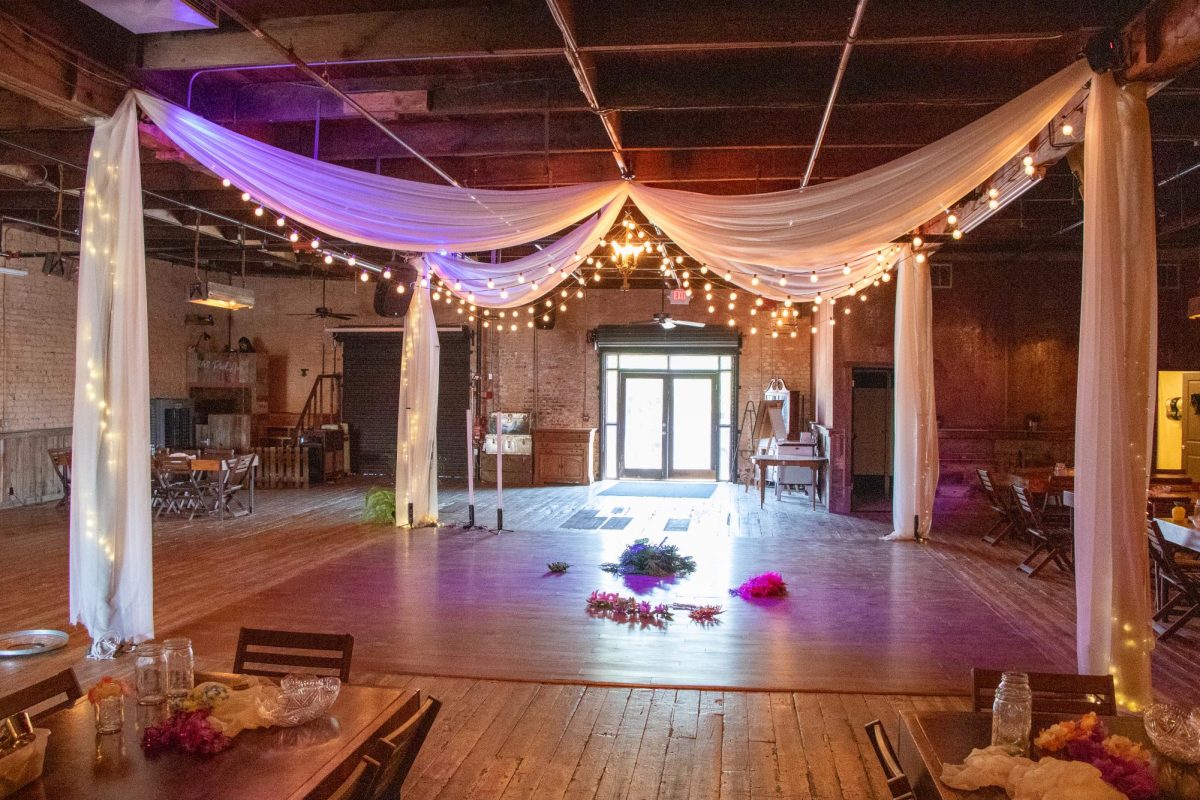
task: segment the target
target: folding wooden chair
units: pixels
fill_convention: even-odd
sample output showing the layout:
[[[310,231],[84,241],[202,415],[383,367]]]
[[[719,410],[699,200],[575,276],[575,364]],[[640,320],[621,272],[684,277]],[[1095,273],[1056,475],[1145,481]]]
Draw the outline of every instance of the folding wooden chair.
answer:
[[[1005,535],[1016,530],[1016,524],[1012,504],[1001,492],[1007,489],[997,490],[989,472],[983,469],[976,469],[979,480],[992,511],[996,513],[996,519],[982,538],[987,543],[994,545],[1001,541]]]
[[[901,768],[887,733],[879,719],[867,723],[864,727],[884,774],[885,779],[893,800],[913,800],[915,796],[907,777]]]
[[[433,698],[428,698],[416,713],[395,730],[374,742],[375,756],[382,766],[369,796],[371,800],[400,800],[403,784],[441,708],[441,702]]]
[[[0,698],[0,719],[37,708],[35,719],[46,716],[53,712],[73,705],[83,694],[72,669],[68,668],[36,683]],[[43,705],[59,697],[63,699],[49,706]]]
[[[1113,675],[1088,675],[1027,672],[1032,696],[1032,710],[1036,712],[1062,714],[1084,714],[1091,712],[1108,716],[1116,716],[1115,689]],[[1002,671],[973,668],[971,672],[972,676],[973,711],[977,712],[990,711],[993,705],[995,692],[1001,682]]]
[[[1073,572],[1073,533],[1068,529],[1050,526],[1044,523],[1037,511],[1033,508],[1026,487],[1013,486],[1013,494],[1017,501],[1017,508],[1024,528],[1036,546],[1017,567],[1032,577],[1038,574],[1048,563],[1053,563],[1061,570],[1068,573]]]
[[[60,508],[69,504],[70,500],[72,453],[71,448],[54,448],[47,451],[56,475],[60,482],[63,492],[63,496],[55,507]]]
[[[349,634],[333,634],[242,628],[239,635],[233,668],[234,673],[280,678],[295,672],[322,675],[334,674],[344,682],[349,681],[354,638]]]
[[[152,492],[152,504],[156,509],[156,516],[160,516],[164,513],[182,513],[195,508],[200,503],[200,491],[187,456],[176,454],[159,458],[154,465],[154,480]]]
[[[368,800],[381,766],[374,758],[364,755],[348,778],[325,799],[327,800]]]
[[[1148,520],[1148,533],[1151,559],[1154,566],[1156,610],[1152,617],[1157,637],[1162,640],[1173,636],[1184,624],[1200,616],[1200,571],[1180,563],[1177,557],[1177,548],[1165,539],[1156,520]]]

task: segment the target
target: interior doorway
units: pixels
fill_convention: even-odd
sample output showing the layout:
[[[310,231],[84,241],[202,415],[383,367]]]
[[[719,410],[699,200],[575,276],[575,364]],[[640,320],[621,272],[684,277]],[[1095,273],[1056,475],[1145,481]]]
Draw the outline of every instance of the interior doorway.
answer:
[[[885,511],[890,509],[893,479],[893,445],[894,373],[892,367],[880,368],[854,368],[852,372],[852,425],[851,458],[852,482],[851,509],[855,511]]]
[[[735,337],[727,342],[710,331],[686,332],[685,336],[699,340],[695,349],[680,342],[669,348],[652,349],[650,341],[635,349],[601,349],[601,459],[603,479],[680,480],[730,481],[734,453],[737,361]],[[601,330],[600,344],[611,343],[616,336],[638,336],[636,340],[621,339],[620,344],[643,344],[639,326]]]
[[[620,372],[618,411],[618,477],[648,479],[693,479],[712,480],[717,477],[719,371],[668,373]]]
[[[1200,372],[1183,372],[1182,377],[1182,395],[1179,409],[1183,417],[1183,469],[1194,481],[1200,481]]]

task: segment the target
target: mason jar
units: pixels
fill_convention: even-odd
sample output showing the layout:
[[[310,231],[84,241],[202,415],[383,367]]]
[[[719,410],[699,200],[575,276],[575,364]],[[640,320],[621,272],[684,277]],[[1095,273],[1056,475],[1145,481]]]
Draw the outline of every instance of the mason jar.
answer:
[[[154,705],[162,703],[165,699],[165,670],[163,646],[155,642],[145,642],[137,645],[135,652],[135,678],[137,701],[139,705]]]
[[[94,705],[96,732],[100,734],[108,734],[117,733],[122,730],[124,721],[124,695],[120,693],[113,696],[103,696]]]
[[[187,638],[166,639],[162,646],[166,698],[172,706],[178,705],[194,686],[194,659],[191,641]]]
[[[1027,756],[1029,752],[1032,717],[1032,696],[1027,673],[1005,672],[994,696],[991,745],[1003,748],[1011,754],[1017,756]]]

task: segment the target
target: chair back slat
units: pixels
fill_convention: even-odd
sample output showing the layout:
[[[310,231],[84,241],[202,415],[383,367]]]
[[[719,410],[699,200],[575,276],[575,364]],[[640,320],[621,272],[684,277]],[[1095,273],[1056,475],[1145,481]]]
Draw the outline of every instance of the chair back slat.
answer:
[[[299,671],[318,674],[334,674],[344,682],[349,681],[354,639],[351,634],[332,634],[241,628],[233,668],[234,673],[276,677]]]
[[[70,706],[83,695],[82,691],[72,669],[68,668],[47,678],[0,698],[0,719],[31,710],[34,718],[43,717],[60,709]],[[46,705],[57,698],[64,698],[52,704]]]
[[[865,730],[874,750],[893,800],[908,800],[914,796],[909,780],[903,771],[882,722],[877,719],[864,725]]]
[[[346,780],[325,799],[328,800],[368,800],[371,791],[381,768],[379,762],[370,756],[364,755]]]
[[[1066,714],[1084,714],[1091,712],[1108,716],[1116,716],[1116,708],[1114,681],[1112,675],[1085,675],[1029,672],[1028,674],[1034,712]],[[976,712],[987,711],[992,708],[995,692],[1002,678],[1002,671],[972,668],[973,706]]]
[[[401,796],[401,789],[440,710],[442,704],[437,699],[428,698],[414,715],[397,728],[374,743],[376,759],[383,765],[370,794],[371,800],[398,800]]]

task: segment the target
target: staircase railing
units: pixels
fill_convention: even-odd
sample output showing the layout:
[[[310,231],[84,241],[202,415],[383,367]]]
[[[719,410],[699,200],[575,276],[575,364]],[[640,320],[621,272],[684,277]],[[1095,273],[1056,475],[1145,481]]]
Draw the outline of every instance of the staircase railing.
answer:
[[[342,423],[342,398],[343,386],[341,373],[323,373],[317,375],[306,401],[297,419],[294,435],[294,444],[299,446],[304,431],[320,427],[323,423]]]

